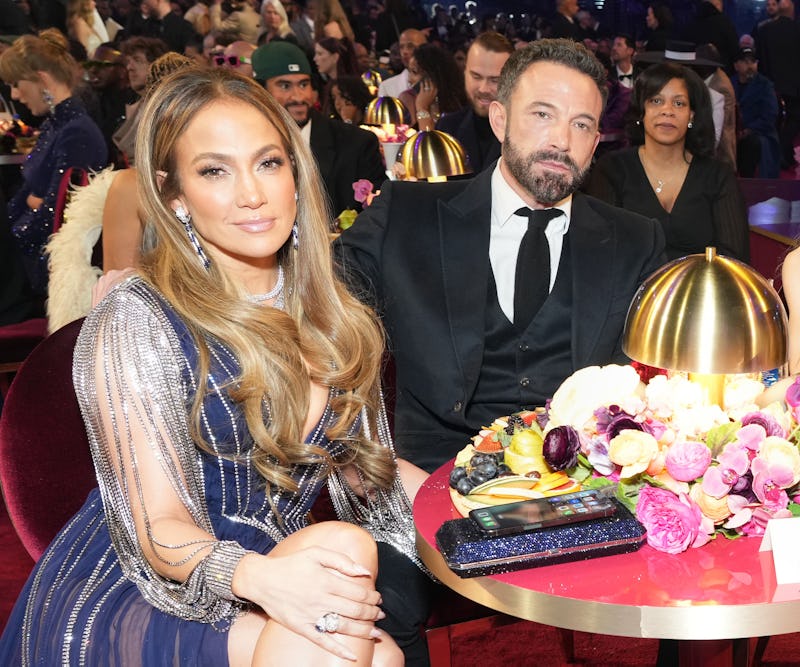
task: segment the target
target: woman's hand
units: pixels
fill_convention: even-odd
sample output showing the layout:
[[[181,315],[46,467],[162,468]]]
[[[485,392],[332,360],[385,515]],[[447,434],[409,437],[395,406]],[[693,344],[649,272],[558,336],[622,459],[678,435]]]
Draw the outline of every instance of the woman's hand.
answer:
[[[374,627],[373,622],[385,616],[378,606],[381,602],[380,594],[374,589],[369,570],[342,553],[317,546],[313,546],[283,555],[270,554],[265,556],[251,553],[244,557],[236,569],[232,588],[236,594],[258,604],[270,618],[330,652],[345,659],[350,659],[351,652],[335,638],[337,633],[367,639],[377,639],[382,633]],[[339,614],[339,626],[336,633],[320,632],[314,627],[317,620],[329,613]]]

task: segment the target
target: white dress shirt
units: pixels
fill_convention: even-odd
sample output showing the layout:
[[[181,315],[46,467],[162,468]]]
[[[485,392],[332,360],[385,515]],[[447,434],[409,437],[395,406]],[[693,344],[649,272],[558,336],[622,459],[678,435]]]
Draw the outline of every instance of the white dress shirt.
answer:
[[[409,89],[410,87],[407,68],[400,73],[386,79],[379,84],[378,96],[387,96],[399,98],[400,94]]]
[[[528,217],[516,215],[515,211],[528,204],[509,186],[500,169],[501,157],[491,177],[491,187],[492,191],[489,257],[496,284],[499,305],[509,321],[514,322],[514,314],[513,310],[516,263],[521,241],[528,228]],[[563,214],[550,221],[545,231],[550,253],[550,279],[549,292],[553,287],[557,275],[563,244],[563,238],[569,228],[572,196],[557,207]]]

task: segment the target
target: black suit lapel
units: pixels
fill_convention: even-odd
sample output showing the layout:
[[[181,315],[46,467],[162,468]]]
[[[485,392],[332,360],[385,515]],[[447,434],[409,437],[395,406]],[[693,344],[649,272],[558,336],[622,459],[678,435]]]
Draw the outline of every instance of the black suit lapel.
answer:
[[[333,177],[333,171],[335,156],[335,143],[327,121],[322,115],[312,111],[310,114],[311,124],[310,145],[312,153],[317,161],[323,181],[329,189],[332,189]]]
[[[447,314],[450,324],[452,340],[460,363],[467,395],[471,394],[477,380],[482,360],[485,328],[485,311],[489,273],[489,250],[491,207],[491,169],[488,169],[469,183],[463,192],[449,202],[440,202],[438,208],[441,257]]]
[[[614,242],[612,225],[592,209],[583,195],[576,194],[573,198],[569,232],[573,274],[573,307],[571,327],[573,344],[572,355],[574,368],[581,368],[587,365],[598,342],[599,335],[607,318],[612,299],[616,244]]]

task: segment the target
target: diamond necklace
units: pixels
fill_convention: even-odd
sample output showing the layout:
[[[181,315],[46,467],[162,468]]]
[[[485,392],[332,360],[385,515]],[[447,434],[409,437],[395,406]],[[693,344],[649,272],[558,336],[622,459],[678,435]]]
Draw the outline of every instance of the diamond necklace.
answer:
[[[274,307],[281,308],[284,306],[284,270],[280,264],[278,267],[278,277],[275,286],[268,292],[260,294],[252,294],[247,297],[248,301],[259,304],[274,298],[275,300]]]

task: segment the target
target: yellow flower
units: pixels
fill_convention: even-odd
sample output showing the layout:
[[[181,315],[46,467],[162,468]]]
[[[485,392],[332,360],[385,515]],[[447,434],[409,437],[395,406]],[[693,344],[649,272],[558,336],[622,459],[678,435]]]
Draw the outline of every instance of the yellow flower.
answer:
[[[690,497],[696,502],[703,514],[709,518],[716,524],[721,524],[732,514],[727,501],[727,494],[721,498],[718,499],[703,492],[701,484],[697,483],[690,488]]]
[[[626,429],[610,441],[608,454],[609,458],[613,463],[622,466],[620,477],[626,479],[645,471],[652,460],[658,453],[658,444],[656,440],[651,434],[631,429]]]

